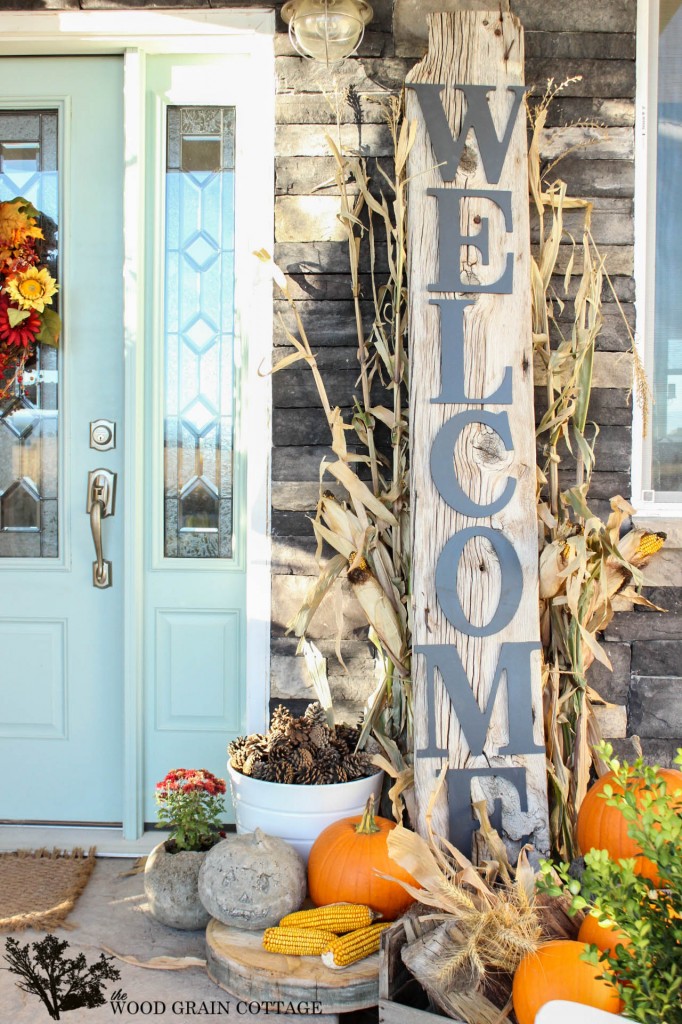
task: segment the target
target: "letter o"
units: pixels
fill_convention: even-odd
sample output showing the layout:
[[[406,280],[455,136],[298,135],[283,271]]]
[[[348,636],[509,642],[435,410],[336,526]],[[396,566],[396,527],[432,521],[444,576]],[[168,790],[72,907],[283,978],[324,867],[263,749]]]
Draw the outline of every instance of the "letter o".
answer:
[[[483,526],[474,526],[463,529],[450,538],[443,548],[437,562],[435,577],[436,591],[439,603],[446,617],[455,628],[467,635],[480,637],[494,635],[507,626],[514,616],[521,600],[523,585],[523,573],[517,553],[509,540],[499,531]],[[500,566],[501,588],[498,604],[492,619],[484,626],[475,626],[467,619],[457,593],[457,576],[460,559],[466,544],[477,536],[488,540],[494,550]]]
[[[456,414],[443,424],[436,435],[431,448],[430,461],[431,476],[439,493],[449,506],[464,515],[474,518],[489,516],[499,511],[507,505],[513,496],[516,486],[516,478],[508,477],[502,493],[498,498],[486,505],[474,501],[462,488],[454,472],[453,453],[459,437],[465,427],[473,423],[477,423],[490,427],[501,439],[507,451],[513,451],[513,445],[507,412],[495,413],[483,410],[471,410]]]

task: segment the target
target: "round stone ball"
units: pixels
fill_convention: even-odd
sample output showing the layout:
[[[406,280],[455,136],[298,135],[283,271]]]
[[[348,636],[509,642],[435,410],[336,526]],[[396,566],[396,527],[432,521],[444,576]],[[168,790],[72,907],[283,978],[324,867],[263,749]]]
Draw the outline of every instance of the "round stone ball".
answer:
[[[252,833],[231,835],[211,849],[206,855],[200,870],[198,886],[200,900],[212,917],[229,926],[250,930],[259,930],[276,925],[282,917],[301,908],[306,894],[306,872],[302,859],[294,849],[282,839],[266,835],[259,828]]]

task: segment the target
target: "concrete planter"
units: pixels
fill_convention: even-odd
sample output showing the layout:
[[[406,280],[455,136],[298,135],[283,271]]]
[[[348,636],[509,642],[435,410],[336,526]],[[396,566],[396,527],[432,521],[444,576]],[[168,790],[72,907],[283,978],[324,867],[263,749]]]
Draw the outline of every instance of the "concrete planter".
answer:
[[[144,876],[144,887],[152,915],[161,923],[174,928],[186,930],[196,930],[205,928],[210,918],[198,896],[198,875],[207,851],[181,851],[169,854],[164,843],[160,843],[153,850],[147,859]]]
[[[313,842],[326,827],[342,818],[361,814],[370,795],[374,794],[377,804],[380,798],[384,772],[379,772],[372,776],[347,782],[324,785],[297,785],[268,782],[252,778],[236,771],[228,760],[228,774],[238,833],[247,833],[259,828],[266,834],[284,839],[300,854],[306,864]]]

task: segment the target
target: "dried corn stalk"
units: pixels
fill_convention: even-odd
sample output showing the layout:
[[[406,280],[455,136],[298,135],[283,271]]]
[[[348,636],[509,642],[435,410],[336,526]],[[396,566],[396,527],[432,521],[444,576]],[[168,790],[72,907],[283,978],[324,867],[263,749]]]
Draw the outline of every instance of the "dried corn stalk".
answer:
[[[408,428],[405,404],[407,389],[406,324],[406,160],[416,132],[403,118],[401,101],[393,97],[384,109],[394,145],[395,174],[389,177],[377,162],[380,188],[371,186],[366,159],[347,153],[328,136],[335,167],[334,178],[341,195],[339,219],[347,238],[358,350],[358,381],[360,393],[351,422],[345,422],[339,408],[332,408],[309,340],[283,273],[272,263],[273,278],[290,307],[297,333],[285,329],[293,351],[274,367],[272,373],[302,361],[310,367],[328,423],[334,460],[322,463],[320,497],[313,526],[317,538],[320,573],[288,628],[302,640],[299,648],[319,681],[322,657],[306,633],[322,600],[340,599],[338,581],[346,578],[367,620],[380,667],[380,682],[368,707],[359,747],[373,730],[397,776],[410,773],[412,724],[409,679],[410,668],[408,470],[407,466]],[[375,320],[366,334],[361,315],[359,267],[361,246],[368,247]],[[376,230],[388,241],[388,279],[379,283],[376,265]],[[324,486],[323,478],[333,478],[344,494],[340,500]],[[389,441],[380,451],[376,438],[380,425],[388,429]],[[386,395],[385,405],[372,400],[380,381]],[[322,544],[337,553],[322,565]],[[355,94],[348,97],[355,111],[360,101]],[[271,262],[268,253],[260,252],[260,259]],[[354,450],[349,451],[347,439],[350,433]]]
[[[605,524],[589,510],[588,496],[598,427],[588,419],[595,343],[602,326],[602,287],[610,281],[591,233],[592,204],[588,200],[569,197],[566,182],[547,179],[559,161],[541,173],[540,142],[551,100],[566,82],[556,88],[551,81],[544,97],[530,116],[532,136],[528,159],[531,199],[539,225],[539,244],[531,265],[534,347],[546,370],[546,408],[537,432],[543,444],[538,474],[538,505],[540,556],[540,609],[543,650],[544,709],[550,796],[550,825],[554,851],[567,860],[575,855],[574,829],[577,812],[586,791],[593,759],[599,772],[602,767],[592,750],[600,735],[592,705],[602,700],[588,685],[585,673],[594,659],[612,668],[597,638],[617,610],[638,604],[654,607],[635,591],[642,582],[641,568],[662,545],[666,535],[631,529],[621,538],[621,531],[635,510],[619,495],[611,500],[612,513]],[[564,278],[563,297],[553,287],[561,241],[570,241],[574,248]],[[564,211],[579,210],[583,213],[582,239],[578,245],[564,228]],[[560,469],[571,459],[575,472],[573,485],[561,490]],[[647,401],[645,377],[635,361],[636,396]],[[567,298],[572,276],[578,277],[575,299]],[[580,274],[573,275],[577,249],[583,262]],[[624,329],[633,337],[624,317]]]

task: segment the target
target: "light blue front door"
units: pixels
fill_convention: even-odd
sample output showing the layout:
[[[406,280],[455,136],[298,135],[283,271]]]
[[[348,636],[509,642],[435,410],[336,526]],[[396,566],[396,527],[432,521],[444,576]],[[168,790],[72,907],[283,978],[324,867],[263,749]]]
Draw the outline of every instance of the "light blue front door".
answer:
[[[122,815],[122,592],[120,570],[123,547],[121,446],[103,453],[90,448],[90,422],[105,417],[121,426],[123,390],[122,265],[122,59],[115,57],[3,59],[0,63],[0,200],[23,195],[45,214],[44,232],[55,256],[64,336],[58,353],[45,349],[24,393],[3,404],[0,413],[0,773],[0,820],[121,822]],[[117,514],[102,521],[104,555],[113,565],[113,587],[94,589],[92,568],[95,552],[86,505],[88,472],[102,467],[118,474]]]
[[[253,263],[246,202],[240,228],[236,182],[249,149],[237,99],[246,57],[145,57],[146,103],[134,107],[139,123],[124,119],[124,59],[118,56],[3,59],[0,65],[0,200],[23,194],[45,213],[55,237],[63,338],[58,354],[44,352],[28,388],[0,410],[0,793],[0,821],[126,823],[128,832],[155,818],[154,785],[173,767],[205,767],[224,776],[227,741],[245,729],[246,480],[248,440],[241,425],[245,346],[240,336],[238,264]],[[93,586],[95,548],[86,506],[89,474],[101,468],[117,475],[116,513],[102,521],[103,557],[112,564],[111,588]],[[125,175],[145,166],[139,211],[123,207]],[[92,425],[100,419],[116,423],[116,446],[104,451],[91,447]],[[140,349],[136,386],[144,401],[124,395],[124,383]],[[130,272],[130,237],[144,235],[138,267]],[[141,310],[134,346],[123,310]],[[132,132],[146,140],[132,160],[127,154]],[[124,479],[124,463],[136,462],[134,479]],[[133,687],[131,666],[140,677]]]

